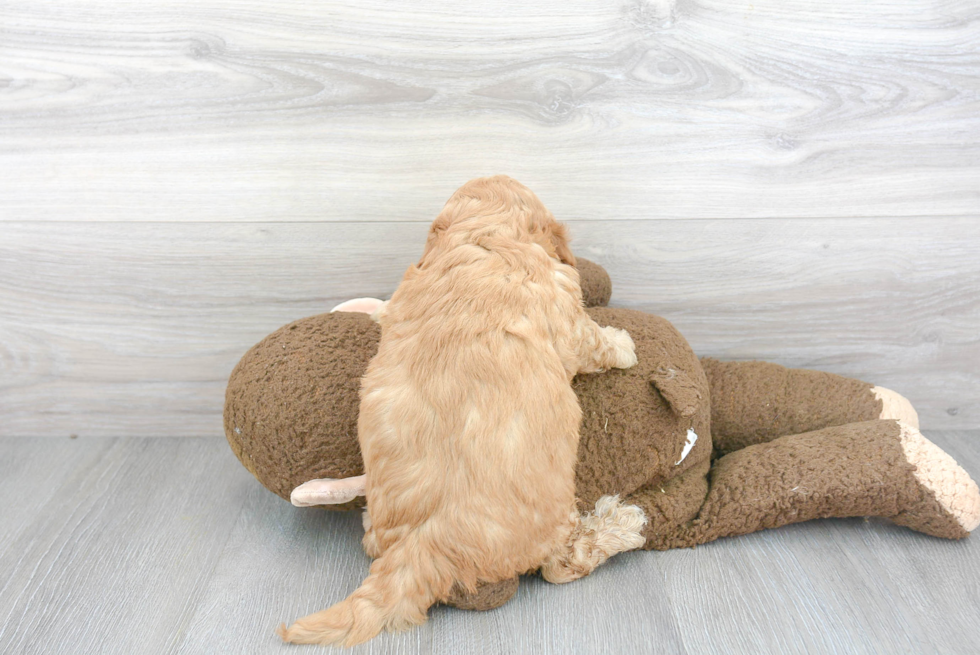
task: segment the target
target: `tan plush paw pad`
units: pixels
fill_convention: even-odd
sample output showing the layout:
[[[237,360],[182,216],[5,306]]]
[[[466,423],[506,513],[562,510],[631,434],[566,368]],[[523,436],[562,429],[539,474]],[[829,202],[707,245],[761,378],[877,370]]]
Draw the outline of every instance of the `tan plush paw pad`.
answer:
[[[897,393],[884,387],[875,386],[870,390],[874,397],[882,402],[882,409],[878,419],[892,419],[897,420],[919,429],[919,420],[916,411],[909,400]]]
[[[306,482],[293,489],[290,498],[292,505],[299,507],[305,507],[334,504],[343,504],[365,494],[365,475],[340,479],[317,479]]]
[[[914,474],[918,482],[931,491],[941,505],[967,532],[971,532],[980,525],[980,489],[965,470],[948,454],[923,436],[916,427],[906,423],[899,422],[901,443],[906,458],[915,468]]]

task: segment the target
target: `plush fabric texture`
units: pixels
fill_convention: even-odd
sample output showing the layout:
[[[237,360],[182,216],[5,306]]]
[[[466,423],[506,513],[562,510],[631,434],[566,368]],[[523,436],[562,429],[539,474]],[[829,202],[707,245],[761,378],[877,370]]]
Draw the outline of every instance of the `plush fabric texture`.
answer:
[[[364,314],[338,312],[302,319],[277,330],[248,351],[232,372],[226,392],[224,419],[225,434],[235,454],[266,488],[288,501],[292,489],[311,479],[348,477],[363,474],[363,464],[357,439],[358,394],[360,381],[380,339],[380,328]],[[364,497],[331,508],[339,511],[364,506]]]
[[[645,313],[626,309],[590,308],[588,313],[600,326],[610,325],[627,330],[634,340],[639,363],[630,369],[577,376],[572,382],[583,411],[576,482],[576,490],[584,509],[591,507],[600,496],[610,494],[628,495],[639,489],[680,475],[688,469],[709,459],[711,452],[710,412],[708,385],[698,360],[686,341],[667,320]],[[680,461],[689,428],[699,436],[692,450]]]
[[[957,539],[968,535],[954,517],[939,504],[934,494],[918,482],[902,448],[900,424],[892,420],[876,420],[783,437],[767,443],[755,444],[719,458],[710,468],[710,490],[699,500],[695,500],[705,487],[701,480],[674,480],[658,498],[656,493],[626,499],[646,509],[651,520],[646,547],[661,550],[703,544],[717,539],[819,518],[869,516],[886,517],[899,524],[938,537]],[[673,516],[660,510],[664,506],[675,508]]]
[[[478,583],[476,591],[471,594],[455,586],[445,604],[468,610],[489,610],[500,606],[507,602],[517,591],[519,584],[519,578],[515,578],[494,584],[484,583]]]
[[[765,362],[723,362],[710,358],[702,358],[701,363],[708,378],[712,396],[711,409],[711,423],[716,454],[733,452],[749,445],[825,427],[877,419],[881,415],[882,403],[873,394],[871,384],[819,371],[791,369]]]
[[[576,258],[576,267],[580,275],[580,286],[582,290],[585,307],[596,307],[608,305],[612,291],[612,285],[610,277],[604,268],[586,259]]]

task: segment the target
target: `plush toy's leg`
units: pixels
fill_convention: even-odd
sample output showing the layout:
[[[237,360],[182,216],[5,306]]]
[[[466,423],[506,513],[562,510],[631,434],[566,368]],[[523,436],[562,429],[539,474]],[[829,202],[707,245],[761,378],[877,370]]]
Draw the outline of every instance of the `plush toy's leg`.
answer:
[[[722,362],[705,357],[701,362],[709,382],[713,447],[718,454],[725,454],[753,444],[766,442],[784,436],[875,419],[897,419],[918,428],[918,418],[909,401],[892,391],[863,382],[828,373],[801,369],[790,369],[766,362]]]
[[[645,549],[664,550],[674,548],[694,546],[698,542],[696,533],[691,528],[705,502],[708,492],[708,474],[710,462],[706,460],[664,483],[646,487],[627,496],[623,501],[640,507],[648,521],[643,531]]]
[[[980,492],[972,479],[950,456],[923,437],[916,428],[893,420],[877,420],[784,437],[767,443],[750,446],[717,459],[710,471],[708,494],[696,517],[672,527],[665,525],[663,534],[648,534],[648,548],[666,548],[701,544],[721,538],[818,518],[865,516],[879,516],[935,537],[963,538],[980,524]],[[648,511],[645,500],[634,494],[629,499]]]
[[[603,496],[597,501],[594,513],[581,516],[576,509],[571,512],[568,537],[541,567],[542,576],[551,583],[566,583],[587,575],[614,554],[639,548],[644,545],[645,540],[641,533],[646,520],[640,507],[621,504],[618,496]]]

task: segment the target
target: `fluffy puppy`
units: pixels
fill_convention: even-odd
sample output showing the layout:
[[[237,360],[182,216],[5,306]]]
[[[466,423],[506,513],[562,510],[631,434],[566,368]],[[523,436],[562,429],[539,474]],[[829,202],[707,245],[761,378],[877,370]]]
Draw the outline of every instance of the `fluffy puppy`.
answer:
[[[422,259],[410,268],[380,317],[383,337],[362,381],[358,434],[366,472],[365,550],[375,559],[363,584],[344,601],[278,631],[284,640],[303,643],[362,643],[385,629],[401,629],[424,622],[429,606],[446,598],[455,584],[471,592],[479,581],[496,582],[538,569],[551,582],[567,582],[587,574],[612,554],[641,546],[642,511],[607,497],[598,502],[596,513],[583,517],[575,510],[574,477],[581,411],[569,381],[577,373],[635,364],[633,341],[625,331],[599,327],[583,310],[581,291],[565,229],[530,190],[506,176],[476,179],[457,190],[431,226]]]

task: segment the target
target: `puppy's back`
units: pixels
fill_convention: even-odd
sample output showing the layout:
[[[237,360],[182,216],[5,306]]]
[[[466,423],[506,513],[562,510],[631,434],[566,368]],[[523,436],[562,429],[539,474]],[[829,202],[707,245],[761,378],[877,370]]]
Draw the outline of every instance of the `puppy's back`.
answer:
[[[554,546],[553,539],[574,499],[573,475],[581,410],[553,342],[557,294],[563,293],[555,283],[552,259],[542,250],[515,262],[476,246],[462,246],[424,268],[410,271],[387,307],[379,350],[363,381],[359,434],[368,477],[368,502],[376,535],[382,548],[405,530],[426,526],[448,550],[464,583],[477,575],[505,578],[537,566]]]

